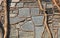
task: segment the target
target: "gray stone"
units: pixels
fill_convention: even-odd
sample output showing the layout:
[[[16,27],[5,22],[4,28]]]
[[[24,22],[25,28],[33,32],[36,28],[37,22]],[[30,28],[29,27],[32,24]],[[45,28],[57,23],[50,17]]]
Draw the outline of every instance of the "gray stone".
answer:
[[[16,9],[14,10],[13,11],[14,14],[18,14],[18,9]]]
[[[18,36],[17,33],[18,35],[18,30],[16,29],[12,30],[14,31],[10,31],[10,35],[13,36]]]
[[[34,31],[34,26],[32,22],[33,21],[30,21],[26,22],[23,26],[22,24],[22,29],[28,31]]]
[[[35,27],[35,35],[36,33],[35,38],[41,38],[42,34],[44,30],[44,27]]]
[[[47,3],[47,7],[45,8],[52,8],[54,6],[50,3]]]
[[[10,3],[10,7],[15,7],[16,3]]]
[[[20,8],[19,11],[19,15],[17,16],[22,17],[30,17],[30,9],[28,8]]]
[[[36,17],[32,17],[32,19],[35,25],[43,25],[43,20],[44,16],[34,16]]]
[[[1,27],[0,30],[0,38],[3,38],[3,35]]]
[[[14,30],[16,26],[14,25],[9,25],[11,26],[11,30]]]
[[[33,2],[37,0],[23,0],[21,1],[28,2]]]
[[[18,15],[16,14],[10,14],[10,17],[16,17]]]
[[[23,3],[22,2],[18,2],[20,3],[17,3],[16,7],[23,7]]]
[[[39,8],[31,8],[31,15],[34,16],[35,15],[39,15]]]
[[[34,3],[28,2],[29,3],[25,2],[24,5],[24,7],[38,7],[38,3],[36,2],[32,2]]]
[[[10,11],[10,17],[14,17],[18,16],[18,10],[14,9],[16,10]]]
[[[17,29],[21,28],[20,24],[16,24],[16,28],[19,28]]]
[[[9,38],[17,38],[17,36],[12,36]]]
[[[26,32],[20,31],[19,34],[19,38],[34,38],[34,32]]]
[[[10,24],[14,24],[19,22],[25,20],[25,18],[13,17],[15,18],[10,18]]]
[[[9,13],[9,14],[13,13],[11,9]]]
[[[45,2],[51,2],[51,0],[45,0]]]
[[[55,26],[59,26],[59,22],[53,22],[54,27]]]
[[[1,5],[0,7],[0,11],[2,11],[3,7]]]
[[[58,34],[58,38],[60,38],[60,29],[59,27]]]

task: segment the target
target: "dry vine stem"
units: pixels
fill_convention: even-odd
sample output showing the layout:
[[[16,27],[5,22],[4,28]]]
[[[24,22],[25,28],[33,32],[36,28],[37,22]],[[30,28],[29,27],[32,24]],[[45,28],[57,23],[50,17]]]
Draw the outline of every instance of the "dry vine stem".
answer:
[[[39,9],[41,10],[45,10],[42,8],[41,1],[41,0],[38,0]]]
[[[55,7],[56,5],[59,10],[60,10],[60,8],[56,2],[56,0],[52,0],[52,1],[55,5]],[[57,1],[58,1],[59,0],[57,0]]]
[[[7,0],[4,0],[4,12],[5,16],[4,14],[5,19],[4,22],[4,29],[5,33],[4,34],[4,38],[7,38],[7,27],[8,23],[7,18]],[[44,18],[44,22],[46,29],[48,32],[50,36],[50,38],[52,38],[52,36],[47,23],[46,20],[47,22],[47,14],[44,14],[45,20]],[[42,8],[41,1],[41,0],[38,0],[38,2],[40,10],[45,10]],[[56,2],[55,0],[52,0],[54,3],[58,8],[60,11],[60,8]]]
[[[46,28],[47,32],[48,31],[50,38],[52,38],[52,36],[51,32],[47,23],[47,14],[44,14],[45,19],[44,20],[44,24]]]
[[[52,35],[47,23],[47,15],[48,14],[44,13],[44,27],[46,27],[46,29],[49,34],[50,38],[52,38]],[[41,4],[41,0],[38,0],[39,8],[41,10],[45,12],[45,9],[43,9]]]
[[[4,22],[4,38],[7,38],[7,27],[8,23],[7,18],[7,0],[2,1],[4,2],[3,6],[4,4],[4,19],[5,17]]]

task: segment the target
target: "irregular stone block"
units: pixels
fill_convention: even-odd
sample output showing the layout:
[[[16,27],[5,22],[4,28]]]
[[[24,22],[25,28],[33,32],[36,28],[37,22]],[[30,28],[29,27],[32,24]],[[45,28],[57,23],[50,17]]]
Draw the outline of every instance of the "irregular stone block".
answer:
[[[34,16],[35,15],[39,15],[39,8],[31,8],[31,15]]]
[[[17,16],[22,17],[30,17],[30,9],[28,8],[20,8],[19,11],[19,15]]]
[[[22,2],[18,2],[20,3],[17,3],[16,7],[23,7],[23,3]]]
[[[10,14],[10,17],[14,17],[18,15],[16,14]]]
[[[16,24],[16,28],[18,29],[21,28],[20,24]]]
[[[13,2],[19,2],[21,0],[10,0]]]
[[[45,8],[52,8],[54,6],[50,3],[47,3],[47,7]]]
[[[44,27],[43,26],[41,27],[35,27],[35,35],[36,33],[35,38],[41,38],[42,36],[43,30],[44,32]]]
[[[18,14],[18,9],[16,9],[14,10],[13,11],[14,14]]]
[[[59,22],[53,22],[54,27],[55,26],[59,26]]]
[[[27,22],[23,25],[22,26],[22,30],[30,31],[34,31],[34,26],[32,22],[33,21],[29,21]]]
[[[60,38],[60,29],[59,27],[58,34],[58,38]]]
[[[34,38],[34,32],[26,32],[20,31],[19,34],[19,38]]]
[[[31,3],[29,2],[27,3],[26,1],[24,4],[24,7],[38,7],[38,3],[36,2]]]
[[[15,7],[16,3],[10,3],[10,7]]]
[[[9,38],[17,38],[17,36],[12,36]]]
[[[10,31],[10,35],[13,36],[18,36],[17,33],[18,35],[18,30],[16,29],[12,30],[14,31]]]
[[[11,25],[11,30],[14,30],[16,26],[15,25]]]
[[[33,2],[37,0],[23,0],[21,1],[28,2]]]
[[[18,10],[16,9],[12,11],[10,11],[10,17],[14,17],[18,16]]]
[[[43,25],[43,20],[44,16],[34,16],[33,18],[32,16],[32,21],[33,21],[35,25]]]
[[[3,0],[0,0],[0,6],[1,4]]]
[[[51,2],[51,0],[45,0],[45,2]]]
[[[0,28],[0,38],[3,38],[3,35],[1,27]]]
[[[1,5],[0,7],[0,11],[2,11],[3,7]]]
[[[19,22],[23,20],[25,20],[25,18],[13,17],[15,18],[10,18],[10,24],[14,24]]]

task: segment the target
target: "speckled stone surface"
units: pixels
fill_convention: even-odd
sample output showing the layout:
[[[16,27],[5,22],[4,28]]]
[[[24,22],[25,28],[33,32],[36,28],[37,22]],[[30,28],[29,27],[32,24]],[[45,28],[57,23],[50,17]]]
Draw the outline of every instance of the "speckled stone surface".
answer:
[[[44,35],[44,38],[49,38],[49,35],[45,27],[43,21],[44,21],[44,11],[42,11],[39,9],[39,6],[37,0],[9,0],[9,3],[10,4],[9,7],[10,7],[10,9],[8,9],[9,11],[8,13],[9,13],[9,23],[11,24],[9,26],[10,26],[10,36],[9,36],[10,38],[43,38],[42,36],[42,34]],[[52,9],[53,6],[53,4],[50,2],[51,0],[41,0],[44,1],[42,2],[42,5],[44,9],[44,6],[45,6],[45,2],[47,3],[46,5],[48,6],[46,6],[46,12],[48,14],[48,22],[47,22],[50,29],[53,35],[53,38],[57,38],[55,37],[56,33],[55,34],[56,30],[58,30],[57,34],[58,33],[58,38],[60,38],[60,33],[59,32],[60,32],[60,27],[59,26],[60,25],[60,22],[59,22],[60,21],[60,15],[57,15],[55,16],[55,15],[53,15],[53,11],[54,11],[54,14],[56,13],[58,13],[58,10],[55,8]],[[3,8],[4,8],[3,4],[2,4],[3,2],[2,2],[3,0],[0,0],[0,15],[2,19],[1,21],[4,24],[4,20],[3,19],[4,19],[4,11]],[[2,38],[2,30],[0,30],[0,38]],[[53,21],[52,23],[51,21]],[[54,26],[52,27],[52,25]],[[58,26],[59,28],[57,28]],[[53,10],[53,9],[55,9]],[[49,14],[51,14],[49,15]],[[49,2],[49,3],[48,3]],[[8,8],[8,7],[7,7]],[[60,12],[59,12],[60,13]],[[3,18],[2,17],[3,17]],[[54,18],[53,18],[54,17]],[[49,21],[50,21],[50,22]],[[1,26],[1,25],[0,25]],[[2,25],[3,26],[3,25]],[[1,28],[1,27],[0,27]]]

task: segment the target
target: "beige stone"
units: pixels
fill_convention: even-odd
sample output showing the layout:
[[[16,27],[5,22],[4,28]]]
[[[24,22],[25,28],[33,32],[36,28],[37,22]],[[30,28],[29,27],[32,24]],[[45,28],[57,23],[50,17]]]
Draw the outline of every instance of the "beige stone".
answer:
[[[10,7],[15,7],[16,3],[11,3]]]
[[[0,6],[1,4],[3,0],[0,0]]]
[[[12,2],[19,2],[21,0],[12,0]]]

